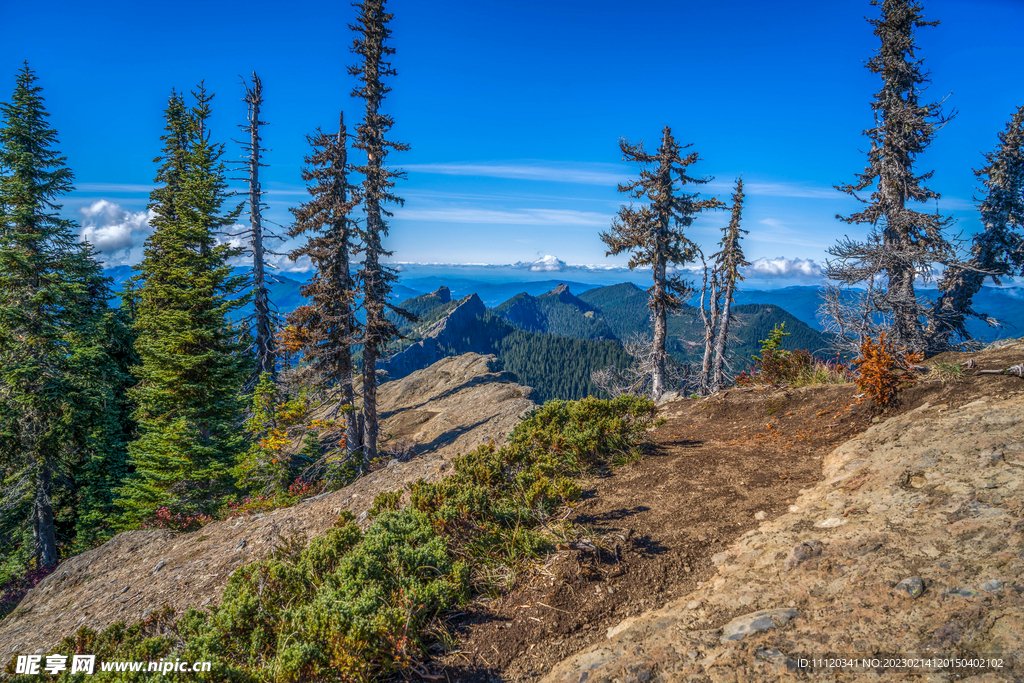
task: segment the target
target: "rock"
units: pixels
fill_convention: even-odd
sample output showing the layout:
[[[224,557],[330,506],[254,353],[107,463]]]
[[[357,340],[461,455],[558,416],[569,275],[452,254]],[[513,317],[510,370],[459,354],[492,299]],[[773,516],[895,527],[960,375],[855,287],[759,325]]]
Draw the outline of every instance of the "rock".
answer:
[[[783,565],[784,571],[790,571],[810,558],[821,556],[824,545],[819,541],[813,539],[798,544],[794,546],[784,561]]]
[[[894,587],[894,592],[908,596],[913,599],[917,599],[923,593],[925,586],[923,580],[919,577],[907,577],[901,581]]]
[[[723,633],[720,640],[723,644],[732,641],[740,640],[749,635],[785,625],[791,619],[800,613],[794,609],[783,608],[777,609],[763,610],[738,617],[726,624],[723,628]]]
[[[780,667],[776,653],[912,653],[969,651],[980,657],[1003,657],[1004,668],[971,680],[1024,681],[1024,617],[1020,609],[1024,583],[1018,577],[1024,568],[1024,527],[1019,510],[1024,509],[1024,386],[1017,377],[966,377],[954,399],[937,383],[919,385],[917,400],[929,400],[931,409],[892,415],[838,447],[823,459],[821,482],[805,488],[786,513],[761,524],[757,534],[742,536],[725,549],[727,560],[712,569],[713,575],[659,610],[636,616],[616,635],[555,665],[541,683],[578,683],[585,671],[587,683],[626,683],[632,670],[650,671],[650,680],[766,683],[799,678]],[[773,630],[727,641],[711,626],[729,621],[742,601],[753,597],[750,610],[784,605],[800,612],[780,631]],[[1006,350],[976,354],[978,368],[1001,368],[1020,362],[1019,345]],[[871,673],[836,675],[828,680],[916,680],[914,673]],[[915,586],[903,580],[927,578],[927,588],[914,600]],[[911,487],[906,473],[921,473],[923,486]],[[838,526],[816,527],[825,518],[844,521]],[[929,680],[946,680],[944,674],[922,674]],[[700,610],[687,609],[694,601],[702,601]],[[734,624],[729,635],[741,635]],[[692,661],[686,654],[700,652]]]
[[[477,354],[447,357],[430,367],[378,387],[378,407],[382,434],[390,434],[415,444],[416,456],[398,466],[380,468],[342,489],[308,499],[297,506],[270,511],[258,519],[254,516],[210,523],[198,531],[182,534],[157,528],[120,533],[103,545],[61,562],[61,571],[50,575],[23,598],[18,610],[0,622],[0,653],[17,645],[19,653],[53,645],[78,628],[72,618],[57,618],[69,603],[87,620],[81,625],[100,631],[116,621],[137,622],[146,611],[168,605],[177,612],[219,601],[231,573],[243,564],[263,558],[283,540],[295,535],[311,539],[329,530],[342,510],[351,512],[361,524],[367,523],[366,511],[380,491],[400,490],[419,479],[436,480],[451,472],[451,459],[492,441],[499,445],[527,412],[535,408],[531,388],[516,384],[512,374],[494,371],[497,357]],[[127,584],[133,587],[130,602],[107,601]],[[336,406],[327,405],[312,417],[324,420]],[[292,446],[297,453],[303,447],[300,438]],[[175,573],[162,571],[172,565]]]
[[[474,293],[464,298],[441,320],[436,323],[424,334],[424,338],[387,360],[378,362],[378,369],[384,370],[391,379],[395,380],[403,378],[416,371],[430,367],[451,352],[445,350],[457,346],[462,340],[463,332],[468,326],[486,313],[486,308],[481,299]]]
[[[768,514],[764,511],[759,511],[754,515],[754,519],[758,521],[762,521],[766,519]]]
[[[153,570],[154,575],[167,564],[167,560],[162,560],[157,563],[157,564]]]
[[[1020,343],[1024,340],[1024,338],[1009,338],[1005,339],[997,340],[991,343],[984,348],[985,351],[995,350]]]

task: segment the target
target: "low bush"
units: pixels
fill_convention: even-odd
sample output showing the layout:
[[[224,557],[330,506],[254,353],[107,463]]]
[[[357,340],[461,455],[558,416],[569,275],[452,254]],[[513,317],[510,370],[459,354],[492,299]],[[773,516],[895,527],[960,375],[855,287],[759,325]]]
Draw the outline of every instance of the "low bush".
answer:
[[[418,482],[409,488],[409,504],[402,507],[402,491],[382,493],[374,502],[371,525],[362,532],[346,513],[329,532],[305,545],[300,538],[287,540],[268,558],[240,568],[231,577],[220,606],[206,611],[191,610],[176,620],[164,610],[135,625],[116,624],[99,633],[84,628],[58,648],[62,654],[95,653],[98,660],[157,660],[167,658],[214,662],[211,673],[169,673],[161,678],[186,681],[371,681],[398,674],[423,674],[428,645],[439,613],[456,607],[473,592],[495,588],[489,577],[514,575],[516,569],[552,546],[552,515],[580,496],[579,475],[604,468],[625,454],[634,454],[657,417],[651,401],[624,395],[614,400],[551,401],[527,417],[511,434],[505,447],[483,446],[455,460],[453,474],[440,482]],[[96,680],[150,680],[147,672],[96,673]],[[66,671],[57,680],[72,679]]]
[[[755,364],[750,372],[743,371],[736,379],[737,386],[767,385],[771,386],[786,385],[797,387],[827,384],[838,384],[850,382],[855,377],[851,367],[838,356],[826,361],[814,358],[810,351],[798,349],[791,352],[780,348],[784,337],[790,335],[785,330],[785,322],[774,328],[767,339],[761,341],[760,355],[753,356]]]
[[[895,348],[887,339],[883,331],[876,342],[869,337],[862,342],[860,357],[854,361],[859,371],[856,381],[861,392],[873,400],[876,405],[882,408],[890,407],[896,404],[899,391],[914,383],[914,378],[906,371],[913,365],[923,360],[923,354],[915,353],[908,353],[903,349]]]

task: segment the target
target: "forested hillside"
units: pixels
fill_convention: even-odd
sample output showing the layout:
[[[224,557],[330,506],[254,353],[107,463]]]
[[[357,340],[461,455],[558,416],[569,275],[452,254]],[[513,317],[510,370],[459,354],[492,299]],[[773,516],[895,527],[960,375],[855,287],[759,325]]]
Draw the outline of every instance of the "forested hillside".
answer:
[[[572,294],[566,285],[561,284],[553,290],[535,297],[523,292],[492,309],[494,314],[508,321],[522,330],[547,333],[560,336],[596,340],[611,340],[617,338],[609,326],[596,312],[594,308]]]

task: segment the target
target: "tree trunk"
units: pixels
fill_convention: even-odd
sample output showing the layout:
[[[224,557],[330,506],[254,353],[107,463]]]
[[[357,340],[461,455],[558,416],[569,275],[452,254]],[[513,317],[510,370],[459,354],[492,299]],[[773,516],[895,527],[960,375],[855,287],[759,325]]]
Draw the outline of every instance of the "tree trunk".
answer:
[[[660,258],[655,268],[654,278],[653,307],[652,311],[654,325],[652,383],[652,399],[656,401],[660,399],[664,392],[665,360],[665,349],[667,334],[667,316],[665,296],[665,284],[666,270],[664,262]]]
[[[724,365],[730,319],[731,306],[735,284],[731,277],[727,284],[721,315],[721,320],[715,345],[715,355],[713,363],[713,371],[709,389],[711,394],[724,387]]]
[[[717,275],[713,270],[711,274],[710,293],[705,269],[705,280],[702,292],[700,307],[704,331],[704,351],[700,375],[698,379],[698,386],[700,395],[708,395],[711,391],[712,380],[711,375],[713,355],[715,331],[718,321],[718,304]],[[705,308],[705,297],[709,294],[710,300]]]
[[[376,392],[377,388],[375,367],[378,353],[377,355],[376,340],[367,339],[363,349],[363,412],[365,432],[363,436],[363,467],[365,472],[369,465],[377,456],[377,446],[378,426],[376,406]]]
[[[35,538],[38,566],[43,567],[56,565],[59,561],[56,544],[55,536],[53,507],[51,494],[52,482],[52,474],[50,461],[43,456],[39,466],[33,512],[33,530]]]

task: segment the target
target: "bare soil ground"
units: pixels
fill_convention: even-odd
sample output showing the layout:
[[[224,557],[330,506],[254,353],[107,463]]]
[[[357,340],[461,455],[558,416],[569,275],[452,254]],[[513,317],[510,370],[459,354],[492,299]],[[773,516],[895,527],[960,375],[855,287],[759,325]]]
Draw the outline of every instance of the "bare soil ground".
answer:
[[[475,603],[467,613],[450,621],[460,633],[460,643],[444,660],[451,681],[537,680],[565,657],[606,637],[607,631],[625,618],[660,607],[704,582],[713,575],[712,558],[750,528],[785,512],[801,491],[821,479],[821,456],[872,424],[868,406],[855,404],[853,384],[778,391],[760,388],[733,389],[706,400],[682,400],[663,405],[664,424],[652,434],[652,446],[644,459],[585,482],[586,495],[569,519],[592,530],[595,549],[565,549],[522,580],[512,593],[494,600]]]
[[[856,385],[817,386],[791,390],[774,390],[762,387],[733,389],[704,400],[680,400],[662,405],[665,423],[652,434],[653,445],[644,459],[585,483],[586,494],[569,519],[590,528],[595,549],[565,548],[520,581],[511,593],[491,600],[483,599],[448,621],[458,634],[457,642],[438,663],[449,681],[538,681],[560,661],[608,638],[625,618],[658,609],[712,580],[727,548],[745,533],[786,513],[799,495],[821,481],[823,457],[867,428],[930,402],[941,407],[958,407],[990,392],[993,384],[1020,382],[1018,378],[969,377],[958,383],[941,383],[926,376],[902,394],[902,404],[881,415],[867,402],[858,403]],[[1019,356],[988,352],[985,367],[1007,365]],[[947,354],[934,360],[963,361],[968,354]]]

